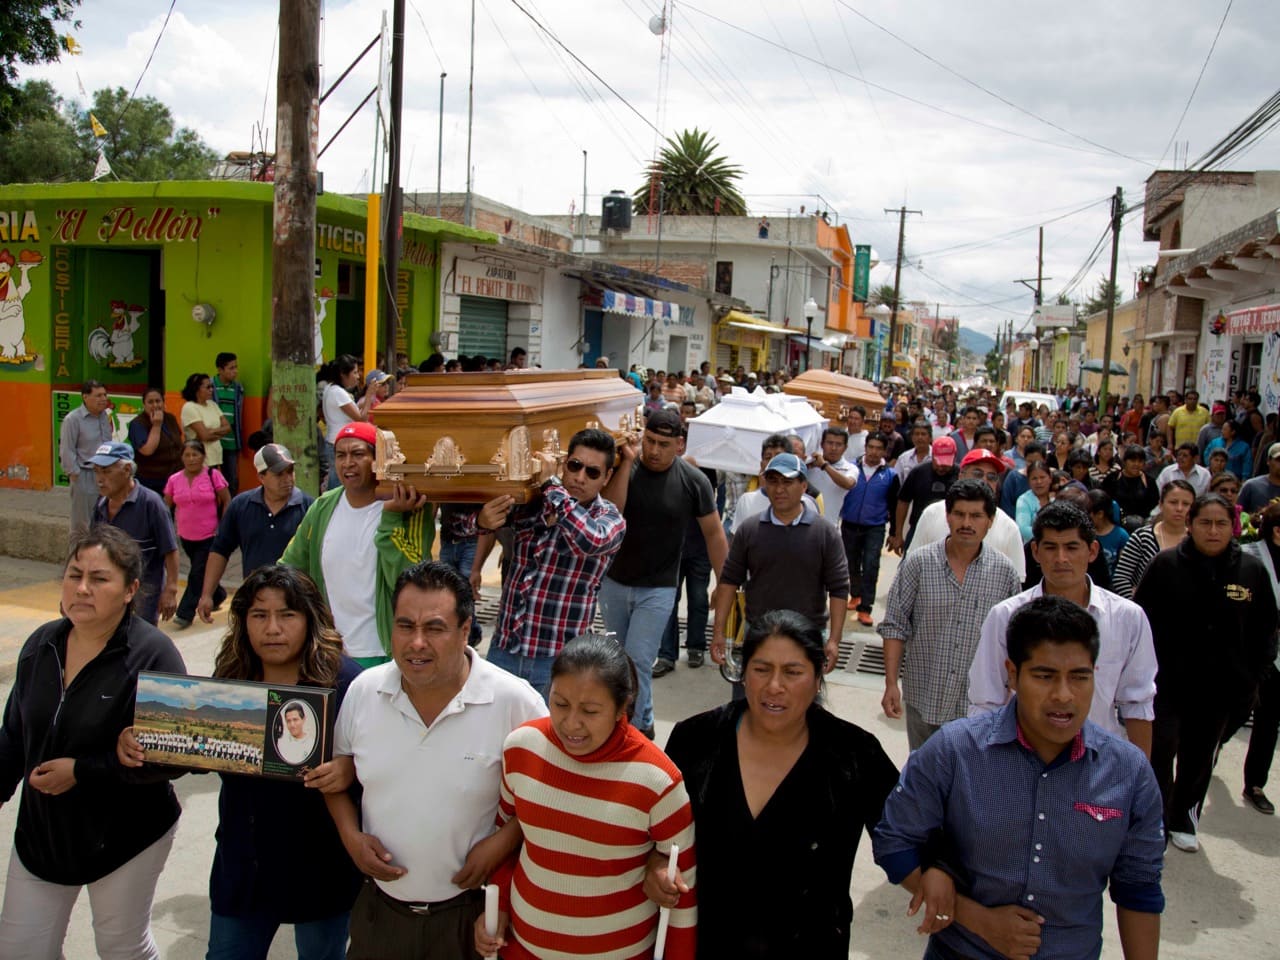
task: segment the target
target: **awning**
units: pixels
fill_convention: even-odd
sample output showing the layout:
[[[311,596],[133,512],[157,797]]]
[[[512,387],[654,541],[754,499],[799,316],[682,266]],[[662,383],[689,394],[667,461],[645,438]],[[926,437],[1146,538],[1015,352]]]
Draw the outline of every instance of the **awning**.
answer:
[[[771,336],[784,337],[793,331],[789,328],[774,324],[757,317],[737,311],[730,310],[725,314],[720,323],[727,326],[763,332]]]
[[[671,302],[652,299],[607,288],[601,288],[602,302],[602,310],[606,312],[645,319],[661,319],[666,324],[679,324],[681,320],[681,313],[679,305]]]
[[[820,338],[807,336],[803,334],[790,334],[791,339],[798,342],[804,347],[807,340],[807,349],[819,352],[833,354],[838,354],[842,351],[840,347],[830,345],[826,343]]]

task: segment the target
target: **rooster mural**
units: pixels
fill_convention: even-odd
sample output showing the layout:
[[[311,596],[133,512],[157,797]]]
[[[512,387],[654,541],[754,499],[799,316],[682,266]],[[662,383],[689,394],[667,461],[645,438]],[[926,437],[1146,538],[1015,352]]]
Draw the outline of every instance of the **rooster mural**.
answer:
[[[16,260],[9,248],[0,250],[0,362],[15,364],[25,363],[34,359],[25,347],[25,318],[23,301],[32,288],[28,272],[43,261],[43,256],[35,250],[21,250]],[[15,283],[13,271],[16,265],[18,273]]]
[[[111,313],[109,318],[110,326],[100,325],[91,330],[88,337],[88,349],[91,357],[106,367],[116,369],[131,369],[142,364],[144,359],[135,356],[134,336],[141,328],[140,318],[146,311],[144,307],[136,304],[127,306],[123,300],[113,300],[110,305]]]

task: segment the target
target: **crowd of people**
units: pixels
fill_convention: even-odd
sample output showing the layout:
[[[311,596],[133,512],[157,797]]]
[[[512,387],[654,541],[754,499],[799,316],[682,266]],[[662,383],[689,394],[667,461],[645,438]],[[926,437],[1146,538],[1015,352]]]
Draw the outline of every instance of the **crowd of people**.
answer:
[[[216,378],[192,374],[179,426],[151,397],[127,444],[102,436],[100,385],[89,384],[62,448],[77,523],[63,577],[61,614],[24,646],[0,735],[0,796],[22,795],[0,922],[0,957],[56,957],[78,889],[88,886],[100,955],[158,957],[148,918],[179,814],[171,783],[182,771],[146,761],[146,750],[174,745],[132,732],[130,712],[138,670],[186,671],[157,618],[213,621],[229,559],[239,549],[246,578],[233,595],[213,676],[337,690],[333,756],[293,782],[222,773],[210,900],[210,958],[264,958],[281,924],[292,924],[300,958],[651,957],[662,928],[667,958],[845,957],[855,934],[849,883],[863,831],[888,879],[909,891],[929,959],[1100,956],[1102,891],[1109,889],[1126,958],[1157,956],[1165,849],[1199,850],[1198,823],[1221,745],[1253,716],[1243,796],[1259,813],[1275,813],[1264,791],[1280,725],[1276,640],[1280,581],[1280,440],[1248,392],[1205,408],[1194,391],[1142,401],[1060,391],[1052,410],[934,384],[882,389],[876,409],[851,404],[812,449],[789,432],[766,437],[756,473],[707,470],[684,455],[689,422],[734,389],[778,391],[790,372],[623,370],[648,412],[634,437],[586,428],[569,439],[564,458],[540,454],[535,497],[439,507],[404,483],[380,498],[373,472],[376,410],[392,377],[341,357],[319,374],[328,480],[317,500],[295,488],[292,452],[262,436],[252,446],[259,485],[241,494],[232,463],[246,442],[233,354],[218,355]],[[823,707],[823,677],[835,667],[848,615],[884,642],[886,716],[903,719],[910,756],[900,772],[874,736]],[[679,721],[663,748],[655,742],[653,682],[709,654],[730,681],[722,707]],[[476,612],[482,566],[501,548],[499,613],[484,656]],[[523,351],[506,360],[428,358],[425,372],[523,367]],[[177,598],[177,545],[192,559],[187,591]],[[902,557],[878,611],[884,553]],[[498,891],[497,928],[484,916],[484,885]],[[765,857],[774,883],[745,882]],[[688,609],[683,662],[677,608]]]

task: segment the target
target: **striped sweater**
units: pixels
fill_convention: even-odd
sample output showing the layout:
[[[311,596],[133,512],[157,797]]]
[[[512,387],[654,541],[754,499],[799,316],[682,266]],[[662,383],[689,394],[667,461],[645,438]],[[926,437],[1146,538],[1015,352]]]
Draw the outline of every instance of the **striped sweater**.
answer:
[[[537,719],[514,730],[505,740],[499,821],[517,817],[525,840],[517,858],[495,873],[493,881],[500,886],[502,909],[512,915],[503,960],[562,960],[587,956],[603,960],[647,960],[653,956],[659,909],[642,892],[646,865],[653,847],[666,854],[674,843],[680,847],[678,865],[690,890],[672,913],[665,954],[667,960],[692,960],[695,954],[695,865],[694,830],[690,803],[679,771],[662,751],[624,720],[600,749],[582,758],[565,753],[549,718]]]

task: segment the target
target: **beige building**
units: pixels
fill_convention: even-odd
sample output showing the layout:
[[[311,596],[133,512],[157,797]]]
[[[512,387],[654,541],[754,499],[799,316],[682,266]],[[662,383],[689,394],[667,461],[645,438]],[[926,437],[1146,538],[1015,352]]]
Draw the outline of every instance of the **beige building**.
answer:
[[[1118,305],[1114,310],[1111,361],[1126,371],[1123,375],[1113,368],[1108,388],[1109,392],[1118,396],[1132,396],[1136,390],[1145,397],[1147,393],[1137,384],[1139,370],[1142,369],[1140,352],[1136,348],[1134,335],[1140,303],[1135,299]],[[1103,359],[1105,346],[1106,312],[1101,311],[1087,317],[1084,322],[1085,330],[1084,351],[1081,359],[1080,386],[1097,395],[1102,387],[1102,373],[1082,369],[1090,361],[1099,365]]]

